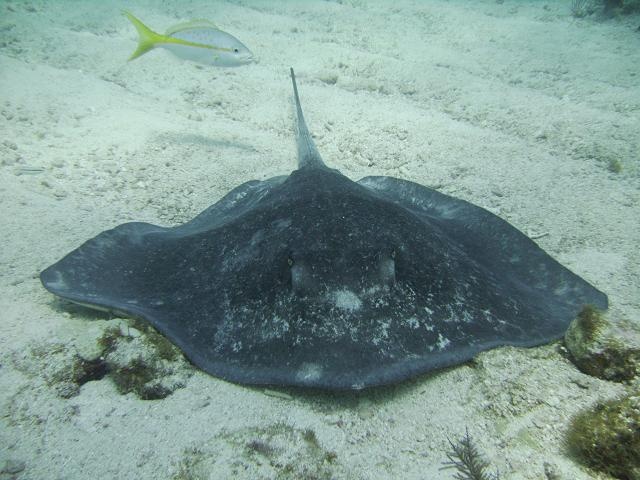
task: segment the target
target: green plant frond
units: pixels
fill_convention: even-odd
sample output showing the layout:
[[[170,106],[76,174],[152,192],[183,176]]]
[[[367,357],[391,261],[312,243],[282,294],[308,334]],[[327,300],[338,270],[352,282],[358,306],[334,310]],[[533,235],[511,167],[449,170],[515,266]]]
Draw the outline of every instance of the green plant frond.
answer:
[[[499,472],[489,473],[490,464],[485,460],[473,441],[469,434],[468,429],[466,429],[465,434],[462,438],[455,442],[449,439],[448,440],[451,450],[447,454],[448,461],[444,462],[442,469],[456,469],[455,479],[460,480],[499,480]]]

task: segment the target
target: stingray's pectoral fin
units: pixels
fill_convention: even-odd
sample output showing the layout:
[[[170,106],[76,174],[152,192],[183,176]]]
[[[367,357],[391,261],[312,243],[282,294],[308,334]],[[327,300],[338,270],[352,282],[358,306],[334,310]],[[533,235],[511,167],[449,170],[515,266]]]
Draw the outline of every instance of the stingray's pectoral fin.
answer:
[[[164,228],[144,223],[131,222],[104,232],[89,240],[57,262],[41,272],[40,277],[43,286],[52,293],[64,299],[96,310],[133,315],[141,315],[141,305],[138,300],[145,296],[149,284],[162,276],[157,271],[167,256],[168,251],[158,248],[159,240],[149,241],[149,236],[157,233],[164,232]],[[151,270],[156,270],[155,276],[147,272]]]

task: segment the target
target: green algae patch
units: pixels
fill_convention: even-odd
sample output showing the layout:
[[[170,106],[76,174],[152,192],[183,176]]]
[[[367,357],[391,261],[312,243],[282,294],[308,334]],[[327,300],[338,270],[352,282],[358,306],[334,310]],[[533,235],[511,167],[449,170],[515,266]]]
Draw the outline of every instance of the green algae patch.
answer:
[[[146,322],[135,320],[128,320],[120,325],[106,328],[98,341],[108,372],[108,376],[121,394],[133,393],[141,399],[146,400],[156,400],[164,398],[173,393],[176,389],[184,387],[188,378],[192,373],[192,369],[178,349]]]
[[[609,319],[610,314],[606,314],[592,306],[585,306],[569,326],[564,338],[565,344],[571,355],[571,359],[578,368],[586,374],[607,380],[619,382],[632,381],[640,371],[640,333],[631,325],[623,326],[619,321],[617,325]]]
[[[568,449],[580,462],[593,469],[624,480],[640,480],[640,392],[636,392],[626,397],[598,404],[593,409],[589,409],[579,413],[572,419],[564,441]]]

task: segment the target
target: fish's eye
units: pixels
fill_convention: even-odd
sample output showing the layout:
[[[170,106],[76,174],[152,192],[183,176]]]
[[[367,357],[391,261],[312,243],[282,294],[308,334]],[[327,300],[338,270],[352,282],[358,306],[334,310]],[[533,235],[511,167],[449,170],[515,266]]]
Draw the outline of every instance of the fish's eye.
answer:
[[[292,258],[290,256],[287,260],[287,262],[289,267],[293,266],[294,262]]]
[[[239,49],[238,48],[234,48],[234,53],[239,53]]]

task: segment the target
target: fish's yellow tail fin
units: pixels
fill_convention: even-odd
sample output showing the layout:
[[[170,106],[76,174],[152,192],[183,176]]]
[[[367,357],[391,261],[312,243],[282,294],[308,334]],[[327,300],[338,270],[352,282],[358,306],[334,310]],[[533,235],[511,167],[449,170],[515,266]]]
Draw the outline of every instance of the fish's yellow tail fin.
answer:
[[[132,23],[135,27],[139,35],[138,43],[138,47],[128,59],[130,61],[141,56],[156,47],[158,43],[161,43],[163,36],[153,31],[144,24],[132,14],[124,9],[123,13]]]

